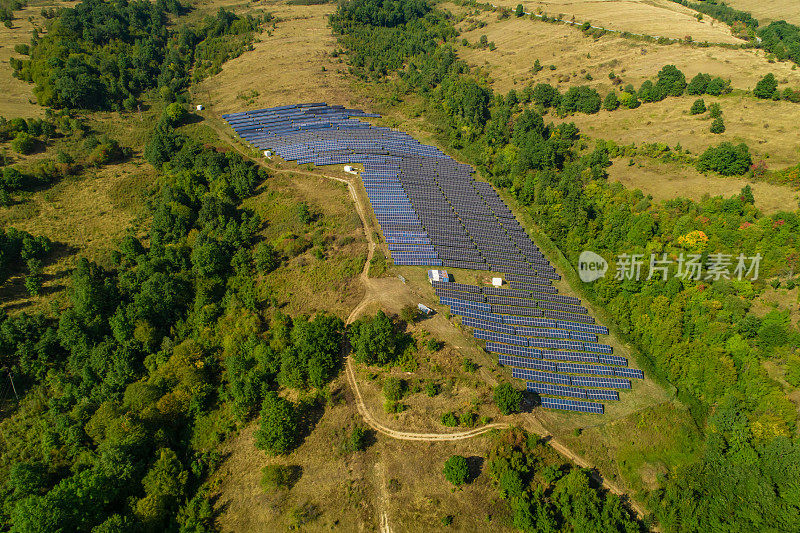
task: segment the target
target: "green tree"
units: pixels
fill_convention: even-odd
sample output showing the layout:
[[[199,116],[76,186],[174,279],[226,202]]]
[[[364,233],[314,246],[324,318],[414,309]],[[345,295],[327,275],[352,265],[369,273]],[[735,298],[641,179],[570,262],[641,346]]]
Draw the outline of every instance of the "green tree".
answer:
[[[719,134],[723,133],[726,129],[722,117],[717,117],[712,123],[710,128],[710,132],[715,134]]]
[[[456,486],[460,486],[464,484],[468,481],[469,473],[468,463],[465,457],[458,455],[453,455],[445,461],[443,472],[446,480]]]
[[[14,151],[21,154],[30,154],[35,150],[38,142],[36,138],[28,133],[20,131],[12,141],[11,146]]]
[[[274,247],[270,244],[264,241],[260,241],[254,248],[253,257],[255,265],[259,272],[266,274],[275,270],[280,265],[280,259]]]
[[[681,96],[687,86],[685,75],[674,65],[666,65],[658,72],[656,86],[660,92],[668,96]]]
[[[515,16],[518,17],[522,17],[524,14],[524,8],[522,4],[518,4],[516,7],[515,12]]]
[[[265,394],[260,415],[260,424],[255,433],[255,446],[270,455],[280,455],[289,453],[297,444],[298,436],[298,421],[294,405],[289,401],[282,398],[274,391],[270,391]]]
[[[686,89],[687,94],[692,95],[701,95],[706,94],[706,90],[708,85],[711,80],[711,76],[707,74],[699,73],[694,77],[692,79]]]
[[[728,142],[724,142],[715,147],[709,147],[698,159],[697,167],[702,173],[711,170],[727,176],[744,174],[752,164],[752,160],[747,145],[743,143],[736,145]]]
[[[503,383],[494,388],[494,399],[495,403],[501,412],[505,415],[515,413],[520,411],[521,405],[523,398],[523,393],[508,383]]]
[[[610,91],[604,100],[604,104],[603,105],[604,109],[609,111],[613,111],[619,108],[620,104],[619,100],[615,91]]]
[[[404,380],[394,377],[387,377],[384,382],[383,389],[384,395],[387,401],[394,402],[400,401],[404,396],[406,388],[406,384]]]
[[[772,73],[768,73],[758,81],[753,91],[754,96],[761,99],[771,99],[777,90],[778,83],[776,78]]]
[[[188,115],[186,108],[182,104],[174,102],[165,107],[165,115],[169,121],[171,126],[175,127],[181,125],[182,123]]]
[[[722,113],[722,111],[721,106],[717,102],[710,104],[708,108],[710,118],[717,118],[721,117]]]
[[[374,317],[362,318],[350,326],[349,335],[350,342],[353,349],[353,356],[357,361],[367,364],[373,364],[384,365],[394,360],[397,350],[398,336],[394,325],[386,314],[379,310]]]
[[[697,99],[693,104],[690,109],[690,115],[696,115],[700,114],[705,113],[707,109],[705,103],[703,99]]]

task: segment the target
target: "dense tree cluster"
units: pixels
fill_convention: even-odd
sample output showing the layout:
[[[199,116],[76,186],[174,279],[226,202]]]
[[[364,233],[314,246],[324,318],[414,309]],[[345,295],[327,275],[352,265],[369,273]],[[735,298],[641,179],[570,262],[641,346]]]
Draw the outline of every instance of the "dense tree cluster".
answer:
[[[136,109],[138,95],[158,86],[164,95],[172,97],[186,90],[193,67],[195,79],[217,72],[222,62],[239,54],[250,42],[261,21],[251,17],[241,18],[221,8],[216,17],[208,18],[195,30],[182,25],[176,32],[168,23],[168,16],[181,13],[184,9],[177,0],[109,2],[98,0],[83,0],[73,8],[63,8],[50,22],[48,33],[34,38],[29,59],[11,59],[17,77],[35,84],[34,92],[40,104],[53,107],[89,109]]]
[[[580,469],[554,463],[554,455],[535,437],[518,430],[509,430],[498,437],[489,455],[488,468],[492,481],[503,499],[507,501],[513,513],[513,523],[516,528],[526,533],[567,531],[611,531],[633,533],[640,531],[640,525],[630,517],[617,496],[599,490],[586,472]]]
[[[708,148],[698,159],[697,167],[701,172],[712,171],[728,176],[744,174],[752,164],[752,159],[747,145],[743,143],[737,145],[727,142],[723,142],[717,146]]]

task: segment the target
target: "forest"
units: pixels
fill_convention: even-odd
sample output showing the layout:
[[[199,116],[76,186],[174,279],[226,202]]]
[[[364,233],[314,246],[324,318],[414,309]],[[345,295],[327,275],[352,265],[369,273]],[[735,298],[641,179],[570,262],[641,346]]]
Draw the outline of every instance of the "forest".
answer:
[[[696,531],[707,528],[749,532],[772,526],[786,531],[800,520],[798,472],[800,444],[796,436],[797,410],[780,385],[768,375],[763,363],[770,362],[785,368],[793,386],[800,386],[796,349],[800,336],[786,312],[774,310],[761,317],[751,312],[755,300],[766,291],[783,285],[794,288],[800,224],[798,212],[782,212],[767,216],[755,209],[749,188],[730,198],[708,198],[698,202],[680,198],[660,203],[607,180],[607,167],[629,149],[604,140],[589,148],[574,124],[545,124],[548,108],[561,112],[596,112],[602,99],[590,90],[573,88],[562,96],[553,87],[541,86],[520,93],[496,94],[456,56],[447,38],[439,37],[436,52],[409,56],[400,46],[395,55],[407,64],[397,69],[398,80],[393,87],[398,100],[414,94],[425,98],[430,121],[442,128],[440,137],[496,185],[516,197],[537,225],[574,265],[581,250],[593,250],[611,259],[621,253],[696,254],[704,261],[713,253],[764,257],[758,280],[721,276],[690,281],[668,273],[668,279],[633,280],[608,277],[586,288],[588,298],[610,311],[622,336],[640,350],[639,364],[647,371],[674,385],[704,434],[703,453],[695,462],[668,473],[647,497],[651,512],[664,531]],[[703,74],[689,82],[675,66],[667,66],[635,97],[652,101],[674,94],[703,94],[712,78]],[[751,173],[748,147],[722,144],[696,160],[699,169],[727,174]],[[369,61],[370,50],[344,34],[339,42],[351,48],[351,67],[358,69]],[[358,26],[358,35],[377,35],[383,30],[372,23],[352,19],[338,31]],[[407,25],[415,34],[431,27],[430,39],[442,34],[427,16]],[[538,526],[525,523],[520,529],[536,532]],[[663,147],[673,157],[684,158],[678,151]],[[335,17],[344,18],[350,11],[341,8]]]

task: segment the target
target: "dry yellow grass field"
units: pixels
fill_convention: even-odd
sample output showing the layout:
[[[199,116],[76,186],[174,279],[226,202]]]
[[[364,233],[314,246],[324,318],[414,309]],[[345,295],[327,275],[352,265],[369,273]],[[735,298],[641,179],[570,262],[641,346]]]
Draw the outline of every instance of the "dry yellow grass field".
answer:
[[[753,191],[756,207],[768,214],[783,210],[791,211],[797,208],[800,193],[783,186],[759,182],[753,182],[740,178],[711,177],[698,172],[694,168],[676,163],[666,163],[645,158],[635,158],[636,164],[629,167],[627,159],[616,159],[608,170],[610,180],[619,182],[631,189],[639,189],[646,194],[651,194],[656,202],[681,197],[699,201],[704,195],[729,197],[739,193],[744,186],[750,185]]]
[[[574,20],[579,23],[588,22],[595,26],[617,31],[676,39],[682,39],[689,34],[697,42],[722,43],[741,43],[742,41],[733,36],[728,26],[709,17],[699,22],[694,16],[696,12],[678,4],[665,0],[541,0],[534,2],[522,2],[526,11],[536,13],[545,13],[552,17],[563,13],[563,20]],[[519,2],[515,0],[497,0],[496,5],[514,9]]]
[[[263,8],[278,17],[277,28],[259,34],[253,50],[224,64],[221,73],[206,80],[193,90],[194,99],[206,105],[210,113],[217,116],[229,112],[304,102],[318,101],[364,107],[364,99],[357,96],[346,73],[347,66],[342,60],[331,56],[336,47],[336,40],[327,24],[327,16],[335,10],[335,3],[307,6],[291,6],[281,2],[263,2]]]
[[[785,20],[793,24],[800,24],[800,3],[794,0],[726,0],[725,3],[734,8],[751,13],[759,22],[762,27],[773,21]]]
[[[753,88],[759,79],[768,73],[773,73],[784,86],[800,87],[800,70],[793,70],[790,63],[769,63],[763,51],[720,48],[716,47],[702,48],[678,44],[664,45],[642,42],[608,34],[599,39],[584,36],[578,29],[564,24],[552,24],[526,18],[513,18],[497,21],[495,15],[491,13],[478,16],[488,23],[486,27],[463,32],[462,37],[475,44],[483,34],[497,46],[496,50],[457,47],[459,55],[471,65],[484,68],[490,76],[494,88],[503,92],[513,88],[519,90],[530,84],[546,82],[564,87],[581,84],[592,86],[603,94],[613,87],[607,75],[613,71],[626,84],[631,83],[638,88],[644,80],[653,78],[664,65],[673,64],[683,71],[689,79],[700,72],[731,79],[733,88],[748,90]],[[537,58],[545,68],[537,74],[532,73],[532,65]],[[547,68],[551,63],[557,67],[553,72]],[[459,26],[467,29],[469,23],[463,22]],[[593,80],[585,79],[588,73]]]
[[[702,153],[707,147],[723,141],[747,142],[754,159],[764,159],[772,170],[799,164],[800,158],[800,131],[797,127],[797,121],[800,116],[800,106],[789,102],[776,102],[756,99],[745,95],[732,95],[720,97],[704,96],[707,107],[713,102],[718,102],[722,109],[726,131],[721,134],[710,134],[711,120],[707,114],[691,116],[688,111],[696,97],[688,96],[666,99],[660,102],[643,104],[637,109],[619,109],[613,112],[601,111],[594,115],[577,114],[555,122],[574,122],[582,132],[592,137],[614,140],[621,144],[664,143],[673,147],[678,144],[696,154]]]

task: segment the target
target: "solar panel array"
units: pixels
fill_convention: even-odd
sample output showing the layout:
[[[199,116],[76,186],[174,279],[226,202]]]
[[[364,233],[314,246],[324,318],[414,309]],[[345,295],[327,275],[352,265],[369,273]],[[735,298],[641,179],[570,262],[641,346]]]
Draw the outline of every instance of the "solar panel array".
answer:
[[[511,367],[513,377],[526,380],[528,390],[540,396],[543,407],[588,413],[604,413],[604,405],[599,402],[619,400],[619,390],[631,389],[631,379],[644,379],[642,370],[627,367],[628,359],[614,355],[612,347],[599,341],[598,335],[608,335],[607,328],[591,323],[589,317],[577,298],[541,291],[539,285],[513,280],[520,279],[519,275],[507,275],[511,288],[484,287],[453,282],[436,281],[432,283],[441,303],[451,306],[451,314],[461,316],[462,325],[473,328],[474,337],[486,341],[486,351],[497,354],[499,364]],[[586,317],[584,321],[554,319],[543,316],[527,316],[528,309],[539,310],[541,302],[549,305],[552,301],[582,312],[569,314]],[[494,305],[498,298],[510,305]]]
[[[285,160],[318,165],[362,165],[360,176],[395,264],[440,266],[502,273],[511,288],[480,287],[457,283],[432,282],[442,304],[450,305],[452,314],[462,316],[463,324],[474,328],[475,337],[486,340],[488,350],[499,354],[501,364],[511,366],[517,374],[525,373],[529,389],[541,394],[543,407],[595,413],[603,413],[602,403],[551,398],[557,396],[595,400],[619,399],[614,388],[630,388],[629,378],[644,378],[639,370],[627,368],[627,359],[613,355],[611,347],[598,342],[598,335],[609,334],[606,328],[596,324],[577,298],[558,294],[552,282],[560,277],[489,183],[475,181],[472,167],[456,162],[436,148],[421,143],[401,131],[372,125],[360,119],[380,116],[327,103],[306,103],[222,115],[240,137],[261,150],[270,149]]]

